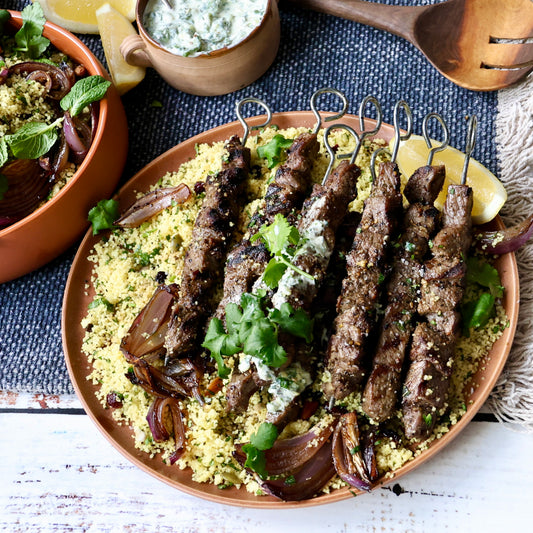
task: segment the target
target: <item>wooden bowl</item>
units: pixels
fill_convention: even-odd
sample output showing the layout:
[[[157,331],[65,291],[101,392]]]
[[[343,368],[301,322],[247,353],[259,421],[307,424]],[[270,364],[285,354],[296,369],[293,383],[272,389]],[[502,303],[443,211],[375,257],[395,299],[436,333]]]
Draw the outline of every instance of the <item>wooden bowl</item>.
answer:
[[[126,116],[119,95],[114,87],[110,86],[104,99],[100,101],[99,118],[94,140],[86,157],[71,180],[50,200],[21,220],[0,231],[0,283],[14,279],[42,266],[56,257],[79,239],[88,226],[87,213],[100,200],[111,196],[120,178],[127,157],[128,136]],[[98,60],[86,46],[71,33],[56,25],[46,22],[43,34],[59,50],[87,68],[90,75],[100,75],[108,79],[109,75]],[[10,11],[11,17],[8,28],[12,31],[18,30],[22,24],[21,12]]]
[[[269,0],[262,22],[242,41],[235,45],[193,57],[185,57],[172,53],[165,49],[149,35],[143,25],[143,16],[148,0],[138,0],[136,8],[136,18],[139,34],[127,37],[121,45],[121,52],[128,64],[146,67],[153,67],[169,85],[184,92],[196,95],[209,96],[226,94],[243,88],[257,80],[270,67],[276,56],[280,39],[280,21],[277,0]]]
[[[249,493],[243,488],[218,489],[215,485],[198,483],[192,480],[190,469],[181,470],[175,465],[165,464],[159,455],[153,457],[135,448],[132,427],[118,424],[113,417],[111,409],[105,409],[95,395],[99,387],[86,377],[91,373],[91,366],[82,350],[82,343],[85,332],[80,321],[86,316],[88,304],[94,299],[95,291],[90,281],[94,263],[87,260],[96,242],[104,238],[106,234],[95,236],[88,232],[80,247],[67,280],[62,312],[62,326],[63,348],[70,377],[82,405],[97,427],[113,446],[131,462],[161,481],[184,492],[215,502],[244,507],[263,509],[282,509],[311,506],[336,502],[353,497],[355,489],[346,487],[299,502],[283,502],[269,496],[259,497]],[[501,256],[496,263],[505,291],[503,302],[510,324],[480,364],[478,370],[465,385],[468,410],[460,420],[441,438],[431,443],[429,448],[397,470],[392,478],[384,477],[378,481],[377,486],[394,482],[414,469],[420,467],[451,442],[464,429],[486,400],[503,368],[512,345],[518,317],[519,297],[518,273],[514,254],[510,253]],[[137,199],[137,192],[147,192],[165,173],[175,171],[181,164],[196,156],[195,147],[197,143],[211,143],[227,139],[233,135],[242,135],[242,128],[239,122],[232,122],[191,138],[162,154],[134,176],[116,195],[121,212]],[[313,128],[315,124],[314,115],[310,112],[274,113],[272,122],[282,129],[301,126]],[[394,127],[384,124],[376,136],[388,141],[394,136]],[[354,116],[345,116],[340,122],[347,124],[359,131],[359,120]],[[264,120],[264,116],[246,120],[251,125],[258,125]],[[500,229],[504,225],[498,217],[494,223]],[[371,128],[376,124],[368,119]]]

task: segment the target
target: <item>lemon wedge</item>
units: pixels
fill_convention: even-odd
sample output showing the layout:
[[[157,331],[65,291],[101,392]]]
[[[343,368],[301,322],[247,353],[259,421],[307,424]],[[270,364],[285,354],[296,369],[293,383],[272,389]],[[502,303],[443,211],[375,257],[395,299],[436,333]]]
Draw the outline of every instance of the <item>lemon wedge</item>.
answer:
[[[472,217],[474,224],[482,224],[491,220],[496,216],[507,199],[507,194],[502,184],[495,175],[477,161],[471,158],[469,163],[466,184],[473,188],[474,199]],[[413,134],[407,141],[401,141],[397,157],[397,162],[401,172],[407,177],[411,176],[417,168],[426,165],[429,152],[424,138]],[[433,161],[435,165],[445,165],[446,171],[446,177],[444,186],[435,203],[436,207],[442,209],[445,201],[448,184],[460,184],[465,154],[452,147],[447,147],[444,151],[435,153]],[[437,140],[432,142],[433,145],[438,144]],[[393,147],[394,138],[389,146]]]
[[[99,32],[101,36],[102,44],[112,79],[115,86],[120,95],[122,95],[140,83],[144,78],[146,69],[143,67],[128,65],[120,52],[120,45],[125,38],[131,35],[136,35],[136,32],[132,24],[119,12],[109,4],[105,4],[96,11]]]
[[[50,21],[70,31],[80,33],[99,33],[96,15],[96,10],[106,3],[108,3],[123,15],[131,22],[135,20],[135,10],[136,0],[32,0],[40,3],[46,18]]]

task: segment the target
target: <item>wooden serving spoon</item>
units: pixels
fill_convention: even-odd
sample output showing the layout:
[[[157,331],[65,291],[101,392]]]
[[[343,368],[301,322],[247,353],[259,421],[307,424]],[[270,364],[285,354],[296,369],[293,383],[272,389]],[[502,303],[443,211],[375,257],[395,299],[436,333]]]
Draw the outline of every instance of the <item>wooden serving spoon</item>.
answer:
[[[473,90],[482,91],[496,90],[511,85],[533,70],[533,0],[451,0],[427,6],[394,6],[358,0],[289,0],[297,5],[358,22],[395,34],[409,41],[421,51],[436,69],[457,85]]]

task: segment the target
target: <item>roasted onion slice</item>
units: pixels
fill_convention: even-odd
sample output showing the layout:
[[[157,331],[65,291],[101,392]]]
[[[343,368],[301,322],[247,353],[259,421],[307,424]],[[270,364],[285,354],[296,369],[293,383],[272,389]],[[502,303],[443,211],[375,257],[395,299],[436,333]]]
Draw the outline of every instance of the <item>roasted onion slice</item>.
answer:
[[[342,415],[336,428],[333,435],[332,453],[334,466],[337,473],[341,479],[350,485],[360,490],[369,491],[371,487],[370,481],[362,455],[356,414],[353,412]]]
[[[150,407],[147,416],[147,421],[155,441],[160,442],[166,441],[172,436],[174,437],[176,450],[172,455],[172,462],[175,462],[183,452],[186,440],[185,428],[182,411],[177,400],[173,398],[155,398]],[[169,431],[165,423],[165,415],[167,408],[170,413],[171,430]]]
[[[182,204],[190,198],[192,192],[185,184],[181,184],[176,187],[168,188],[162,188],[148,193],[137,200],[119,219],[115,221],[115,225],[130,228],[138,227],[142,223],[174,204]]]
[[[498,255],[515,251],[526,243],[533,233],[533,213],[522,222],[504,230],[490,231],[475,231],[474,236],[474,243],[477,248],[486,253]]]
[[[70,90],[72,86],[71,80],[67,74],[61,69],[51,64],[34,61],[28,61],[15,64],[9,68],[9,74],[17,74],[28,78],[41,80],[49,78],[51,80],[50,87],[47,88],[48,82],[44,85],[48,90],[47,95],[54,100],[61,100]]]

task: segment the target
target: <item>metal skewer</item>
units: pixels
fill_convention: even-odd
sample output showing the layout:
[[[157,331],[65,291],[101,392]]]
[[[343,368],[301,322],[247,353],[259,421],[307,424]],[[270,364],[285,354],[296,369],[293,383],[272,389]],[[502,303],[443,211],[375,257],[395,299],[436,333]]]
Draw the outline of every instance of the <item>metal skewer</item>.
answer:
[[[324,143],[330,157],[330,160],[326,172],[322,181],[322,185],[324,185],[331,172],[336,157],[339,158],[346,158],[351,156],[350,160],[350,164],[354,164],[357,154],[358,154],[361,141],[360,137],[354,129],[347,125],[343,124],[332,124],[324,131]],[[349,132],[354,137],[356,144],[354,151],[350,154],[345,154],[337,156],[334,149],[329,142],[329,135],[333,129],[343,129]]]
[[[241,100],[236,103],[236,114],[244,129],[242,140],[242,145],[244,146],[247,140],[250,131],[261,128],[267,126],[271,122],[272,116],[272,112],[269,106],[263,101],[254,97],[248,97]],[[265,109],[267,117],[265,122],[258,125],[252,126],[250,127],[244,118],[242,114],[242,107],[248,103],[254,103],[259,105]]]
[[[444,119],[437,113],[433,112],[428,114],[424,118],[422,128],[423,132],[423,136],[429,151],[427,163],[428,166],[432,164],[433,158],[435,153],[442,151],[449,145],[449,130],[447,125]],[[442,127],[444,134],[444,139],[442,140],[440,145],[432,146],[432,143],[428,133],[428,123],[432,118],[436,119]]]
[[[344,116],[347,110],[348,106],[348,100],[344,93],[338,90],[333,88],[326,87],[317,90],[312,96],[310,102],[310,107],[316,118],[317,122],[315,129],[312,133],[317,134],[319,131],[323,121],[328,122],[339,119]],[[343,106],[341,110],[338,114],[322,119],[319,112],[317,108],[317,100],[319,96],[326,93],[330,93],[336,95],[341,99]]]
[[[474,148],[476,140],[477,122],[477,115],[473,115],[469,117],[467,137],[465,149],[465,157],[461,177],[461,186],[466,184],[468,168],[471,154]]]

